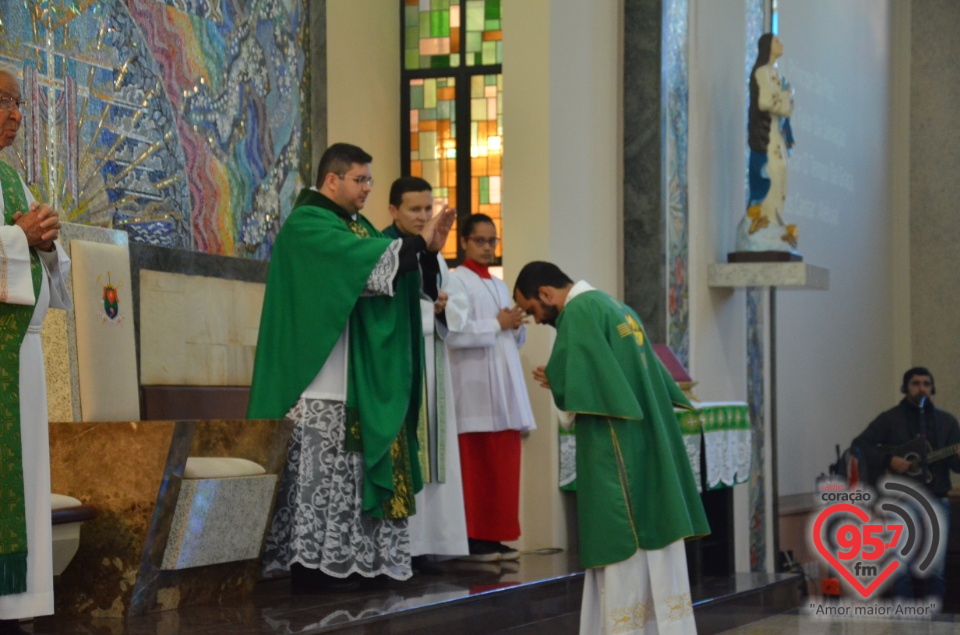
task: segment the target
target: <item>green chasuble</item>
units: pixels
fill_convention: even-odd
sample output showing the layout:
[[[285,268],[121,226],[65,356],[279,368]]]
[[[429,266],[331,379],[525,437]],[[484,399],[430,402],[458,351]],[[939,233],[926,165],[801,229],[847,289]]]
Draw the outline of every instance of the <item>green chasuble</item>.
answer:
[[[348,359],[347,422],[347,448],[362,450],[364,458],[363,512],[377,518],[402,518],[414,513],[413,494],[422,487],[416,438],[421,389],[422,343],[418,277],[399,276],[394,296],[361,297],[365,284],[392,240],[383,236],[359,213],[356,220],[327,197],[311,189],[303,189],[274,243],[265,292],[248,413],[248,418],[283,418],[316,376],[349,322],[350,328]]]
[[[576,414],[577,470],[577,499],[581,561],[585,567],[602,567],[631,558],[639,549],[658,550],[684,537],[709,534],[710,530],[673,410],[673,404],[691,408],[688,400],[658,360],[634,311],[601,291],[593,290],[581,293],[568,301],[556,320],[557,335],[546,372],[557,407]]]
[[[28,541],[26,526],[21,427],[20,380],[20,350],[36,305],[0,304],[0,596],[26,592]],[[3,191],[5,225],[14,225],[13,217],[16,212],[28,213],[28,206],[22,183],[16,171],[7,164],[0,162],[0,185]],[[31,273],[35,301],[40,293],[43,271],[35,249],[30,247]]]

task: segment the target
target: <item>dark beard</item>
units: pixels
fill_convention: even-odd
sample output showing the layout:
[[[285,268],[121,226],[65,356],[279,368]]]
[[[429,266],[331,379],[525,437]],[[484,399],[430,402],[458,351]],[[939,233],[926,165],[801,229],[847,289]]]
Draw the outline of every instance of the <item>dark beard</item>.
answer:
[[[544,317],[541,318],[541,323],[556,328],[556,320],[559,314],[559,311],[556,306],[544,304],[541,300],[540,303],[544,313]]]

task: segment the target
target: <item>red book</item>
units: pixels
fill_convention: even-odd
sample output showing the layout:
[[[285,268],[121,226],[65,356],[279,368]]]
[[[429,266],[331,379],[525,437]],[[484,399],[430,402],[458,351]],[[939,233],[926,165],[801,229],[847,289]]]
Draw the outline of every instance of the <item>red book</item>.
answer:
[[[673,379],[679,384],[688,383],[692,383],[693,380],[668,345],[654,343],[653,347],[656,354]]]

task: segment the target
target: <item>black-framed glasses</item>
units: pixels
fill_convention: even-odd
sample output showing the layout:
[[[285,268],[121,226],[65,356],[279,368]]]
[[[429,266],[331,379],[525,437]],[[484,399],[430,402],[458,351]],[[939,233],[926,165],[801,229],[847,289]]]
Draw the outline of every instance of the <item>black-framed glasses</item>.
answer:
[[[22,99],[6,96],[0,97],[0,111],[4,111],[8,112],[13,110],[16,106],[16,110],[21,110],[27,105],[27,101]]]
[[[499,242],[499,238],[495,237],[489,239],[478,236],[471,236],[467,239],[474,243],[478,247],[483,247],[484,245],[488,245],[492,248],[496,248]]]
[[[360,175],[356,175],[338,174],[339,177],[344,180],[348,179],[353,181],[359,186],[367,185],[367,186],[372,188],[374,183],[373,177],[369,177]]]

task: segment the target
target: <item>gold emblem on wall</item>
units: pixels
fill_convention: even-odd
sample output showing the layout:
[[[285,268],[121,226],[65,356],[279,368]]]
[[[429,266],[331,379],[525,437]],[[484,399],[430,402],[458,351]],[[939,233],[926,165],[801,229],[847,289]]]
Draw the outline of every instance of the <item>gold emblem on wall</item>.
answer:
[[[122,281],[115,285],[111,281],[111,272],[107,271],[107,284],[103,286],[102,300],[103,302],[103,311],[98,311],[97,314],[104,323],[112,325],[119,325],[125,316],[120,314],[120,305],[119,290],[123,285]],[[97,275],[97,284],[102,286],[102,275]]]

